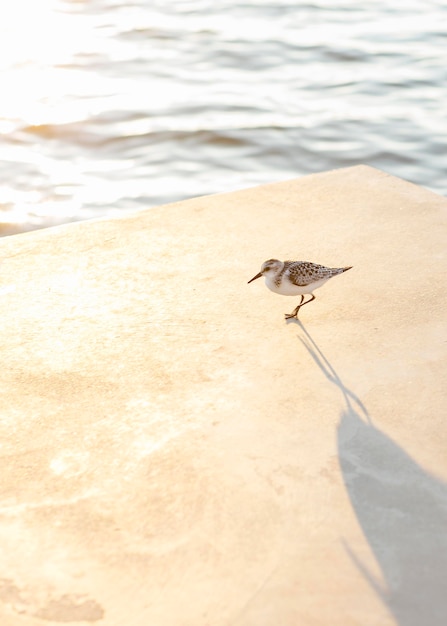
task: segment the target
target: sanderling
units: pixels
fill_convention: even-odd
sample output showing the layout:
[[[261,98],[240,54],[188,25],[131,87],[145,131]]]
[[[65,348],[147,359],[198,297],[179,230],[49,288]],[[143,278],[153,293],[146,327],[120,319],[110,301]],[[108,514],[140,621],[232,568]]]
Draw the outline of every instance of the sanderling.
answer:
[[[248,284],[264,275],[266,285],[270,290],[278,294],[290,296],[301,295],[301,299],[299,304],[291,314],[285,314],[285,319],[298,318],[298,314],[301,307],[309,303],[315,299],[313,291],[321,286],[334,276],[349,270],[352,266],[340,268],[330,268],[312,262],[294,261],[282,261],[275,259],[271,259],[266,261],[262,264],[261,271],[252,278]],[[311,298],[303,302],[305,294],[310,294]]]

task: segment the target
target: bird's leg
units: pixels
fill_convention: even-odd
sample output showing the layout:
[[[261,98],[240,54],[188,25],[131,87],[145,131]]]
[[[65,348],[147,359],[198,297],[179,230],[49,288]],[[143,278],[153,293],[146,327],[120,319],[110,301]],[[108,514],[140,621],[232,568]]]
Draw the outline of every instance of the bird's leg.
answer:
[[[300,303],[294,310],[291,314],[287,314],[285,315],[286,319],[290,319],[294,317],[296,317],[297,320],[298,318],[298,314],[301,307],[309,303],[315,299],[315,295],[311,294],[311,298],[303,303],[304,295],[301,296],[301,300]]]
[[[302,303],[298,308],[297,314],[296,315],[297,320],[298,318],[298,312],[301,307],[311,302],[315,299],[315,297],[312,293],[311,296],[312,297],[308,300]]]
[[[297,317],[299,309],[303,301],[304,297],[304,295],[301,295],[301,298],[300,303],[294,310],[291,314],[285,314],[285,318],[288,319],[290,319],[294,317]]]

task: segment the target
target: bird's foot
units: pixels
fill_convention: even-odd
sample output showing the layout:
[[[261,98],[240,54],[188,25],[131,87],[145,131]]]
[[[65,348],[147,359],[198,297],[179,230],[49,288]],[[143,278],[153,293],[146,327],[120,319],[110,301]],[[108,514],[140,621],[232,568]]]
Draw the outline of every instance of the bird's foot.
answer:
[[[286,320],[291,319],[298,319],[298,315],[297,313],[294,313],[290,314],[285,314],[285,318]]]

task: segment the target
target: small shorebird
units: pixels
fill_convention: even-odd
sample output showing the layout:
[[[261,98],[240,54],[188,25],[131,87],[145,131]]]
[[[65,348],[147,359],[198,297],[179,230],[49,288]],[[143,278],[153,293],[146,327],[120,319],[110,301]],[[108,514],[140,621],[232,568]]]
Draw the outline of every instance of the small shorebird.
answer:
[[[285,314],[285,319],[298,318],[298,314],[301,307],[309,303],[315,299],[313,291],[321,286],[334,276],[349,270],[352,266],[340,268],[329,268],[312,262],[296,261],[282,261],[275,259],[271,259],[266,261],[262,264],[261,271],[250,280],[248,284],[264,275],[266,285],[270,290],[278,294],[292,296],[301,295],[301,299],[299,304],[291,314]],[[303,302],[305,294],[310,294],[311,298]]]

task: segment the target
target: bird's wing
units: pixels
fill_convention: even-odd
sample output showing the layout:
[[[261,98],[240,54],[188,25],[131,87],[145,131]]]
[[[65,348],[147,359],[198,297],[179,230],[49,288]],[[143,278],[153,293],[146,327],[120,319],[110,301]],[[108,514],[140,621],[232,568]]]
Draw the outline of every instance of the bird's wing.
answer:
[[[332,269],[321,265],[310,262],[286,262],[286,266],[285,270],[289,276],[292,283],[298,286],[306,286],[312,283],[326,278],[330,278],[334,273]]]

